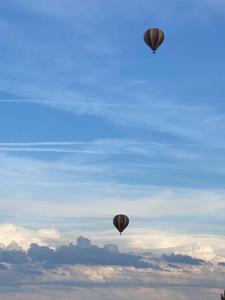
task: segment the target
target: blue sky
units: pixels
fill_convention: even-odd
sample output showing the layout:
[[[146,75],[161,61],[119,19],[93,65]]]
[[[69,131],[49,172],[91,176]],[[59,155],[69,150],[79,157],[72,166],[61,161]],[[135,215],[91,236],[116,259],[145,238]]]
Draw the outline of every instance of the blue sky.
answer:
[[[224,216],[225,204],[225,114],[224,93],[225,42],[223,38],[225,23],[225,0],[132,0],[126,1],[74,0],[8,0],[1,4],[0,33],[0,253],[0,295],[5,299],[53,300],[62,298],[83,300],[90,299],[147,299],[151,295],[153,299],[217,299],[224,284],[224,266],[217,262],[225,262]],[[109,266],[103,261],[94,266],[72,264],[48,266],[44,261],[40,263],[30,261],[29,254],[20,251],[27,251],[31,243],[38,243],[39,251],[54,256],[58,246],[73,243],[80,234],[87,237],[99,247],[99,256],[105,244],[116,244],[121,252],[145,255],[151,251],[159,260],[150,259],[160,265],[160,269],[137,269],[133,266]],[[165,41],[154,56],[143,40],[145,29],[156,26],[165,31]],[[178,263],[176,267],[167,264],[160,255],[172,252],[203,259],[204,263],[200,267]],[[112,223],[113,215],[125,212],[130,218],[130,223],[123,237],[119,236]],[[11,257],[26,257],[25,263],[19,264],[4,260],[4,252]],[[94,255],[97,247],[88,250]],[[40,246],[53,247],[54,251]],[[75,249],[70,245],[65,249]]]
[[[170,228],[173,233],[178,230],[195,234],[208,233],[222,234],[224,203],[225,151],[224,59],[225,43],[222,38],[224,25],[224,1],[219,1],[153,1],[109,1],[49,1],[32,1],[15,0],[3,3],[1,9],[0,32],[1,43],[0,94],[0,176],[1,186],[0,193],[1,223],[12,223],[16,226],[38,228],[43,225],[61,230],[84,229],[85,234],[91,233],[91,238],[101,233],[100,221],[110,233],[114,233],[111,222],[112,215],[122,212],[131,216],[131,237],[137,227],[141,230]],[[144,30],[155,25],[165,31],[165,41],[156,55],[152,54],[142,39]]]

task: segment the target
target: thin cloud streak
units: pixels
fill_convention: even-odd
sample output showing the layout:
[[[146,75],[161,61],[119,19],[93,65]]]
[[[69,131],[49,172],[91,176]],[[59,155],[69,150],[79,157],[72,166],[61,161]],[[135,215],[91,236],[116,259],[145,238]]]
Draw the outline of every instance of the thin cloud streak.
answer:
[[[122,145],[135,145],[142,144],[146,145],[167,146],[184,146],[182,145],[189,146],[196,146],[193,144],[189,144],[169,143],[163,143],[151,142],[139,140],[139,141],[134,140],[120,139],[97,139],[99,140],[83,141],[55,141],[43,142],[39,141],[35,142],[9,142],[3,143],[5,142],[0,142],[0,146],[40,146],[63,145],[67,146],[74,145],[99,145],[103,146],[109,144],[111,145],[120,143]]]
[[[24,147],[30,146],[35,148],[24,148],[25,150],[30,149],[38,150],[43,151],[46,149],[46,151],[60,151],[64,149],[44,148],[36,148],[34,147],[41,146],[76,146],[97,147],[95,146],[104,147],[110,146],[113,148],[119,147],[124,149],[116,152],[121,153],[129,151],[129,148],[126,148],[128,146],[137,146],[140,150],[144,150],[144,147],[152,146],[167,147],[184,147],[209,149],[211,146],[203,146],[192,143],[186,143],[182,142],[178,143],[171,143],[157,142],[140,139],[135,140],[127,139],[120,139],[118,138],[112,139],[106,138],[108,139],[100,139],[85,141],[43,141],[21,142],[0,142],[0,150],[4,151],[4,149],[8,151],[12,148],[12,152],[20,149],[15,147]],[[80,150],[72,149],[68,149],[65,151],[73,151],[75,152]],[[95,152],[100,154],[100,150]],[[211,149],[216,148],[212,146]],[[138,153],[141,154],[141,151]],[[104,153],[106,152],[102,151]]]
[[[184,108],[196,110],[206,107],[204,106],[194,106],[178,104],[158,104],[144,103],[146,104],[138,103],[115,103],[103,102],[99,102],[89,101],[91,102],[83,101],[72,101],[62,100],[64,101],[56,100],[41,100],[29,99],[31,100],[23,99],[0,99],[0,103],[3,102],[16,102],[20,103],[21,102],[45,104],[47,105],[51,104],[66,105],[75,105],[73,106],[79,105],[83,105],[87,104],[92,105],[97,105],[117,107],[124,107],[122,106],[129,107],[146,107],[173,108]]]
[[[24,148],[17,148],[13,147],[9,148],[7,147],[3,147],[5,148],[0,148],[0,151],[5,152],[50,152],[67,153],[75,153],[92,154],[102,154],[119,153],[124,153],[119,151],[115,152],[103,151],[85,150],[75,150],[51,148]]]
[[[87,115],[91,114],[103,117],[111,122],[115,123],[119,126],[131,127],[135,127],[148,130],[153,129],[159,132],[162,132],[173,135],[183,139],[187,145],[193,145],[205,148],[222,148],[225,146],[221,142],[223,139],[222,129],[219,133],[215,128],[222,128],[223,126],[221,122],[225,117],[219,113],[219,107],[218,109],[207,106],[177,105],[178,100],[171,104],[158,104],[150,103],[145,98],[147,97],[142,95],[144,103],[113,103],[89,101],[54,101],[20,100],[25,103],[35,103],[49,106],[56,109],[60,109],[72,112],[76,114],[82,114]],[[209,134],[215,141],[209,144],[207,138]],[[86,95],[78,95],[85,99]],[[17,100],[9,100],[9,101],[17,102]],[[118,114],[118,108],[120,108],[120,114]],[[201,121],[199,127],[199,118]],[[185,114],[185,118],[181,117]],[[150,113],[151,118],[148,117]],[[153,111],[150,110],[152,107]]]

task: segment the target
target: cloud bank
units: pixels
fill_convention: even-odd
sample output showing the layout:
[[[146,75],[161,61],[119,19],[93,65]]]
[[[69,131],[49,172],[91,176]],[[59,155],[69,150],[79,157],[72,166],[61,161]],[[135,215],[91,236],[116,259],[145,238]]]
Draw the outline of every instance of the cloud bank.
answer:
[[[2,249],[15,249],[26,251],[30,250],[30,245],[33,244],[33,255],[37,254],[37,259],[42,252],[51,253],[52,262],[60,261],[63,255],[63,246],[74,241],[81,233],[90,238],[96,243],[102,247],[102,249],[93,246],[93,263],[95,258],[101,260],[107,252],[105,252],[104,245],[109,245],[108,249],[115,250],[113,245],[117,245],[122,251],[127,252],[132,251],[136,253],[140,253],[151,252],[157,255],[168,254],[172,253],[186,255],[198,259],[209,261],[225,262],[225,258],[224,254],[225,248],[225,243],[223,234],[215,234],[203,233],[201,234],[176,230],[178,219],[169,230],[170,223],[157,218],[148,220],[144,219],[136,220],[136,225],[133,229],[132,221],[129,227],[121,238],[111,224],[107,227],[108,218],[104,219],[93,218],[80,218],[68,221],[68,227],[65,227],[64,231],[59,231],[55,229],[46,227],[37,229],[31,229],[10,224],[0,224],[0,245]],[[77,248],[72,246],[71,248],[66,246],[65,250],[73,256],[77,253]],[[89,230],[95,223],[99,224],[97,229]],[[157,227],[159,221],[164,230]],[[146,228],[146,223],[151,224],[151,228]],[[129,257],[124,257],[124,261],[129,261]],[[55,220],[55,224],[61,226],[60,220],[58,224]],[[78,258],[75,263],[81,263]],[[115,257],[119,261],[123,258]],[[60,251],[56,249],[62,247]],[[135,262],[138,264],[138,260]]]
[[[198,299],[197,297],[203,296],[207,299],[218,299],[224,283],[224,266],[220,264],[213,264],[184,255],[176,254],[165,254],[161,257],[148,254],[139,255],[120,253],[115,245],[107,245],[103,248],[92,245],[90,240],[80,237],[75,245],[62,246],[55,250],[48,247],[32,244],[27,252],[21,250],[14,244],[10,248],[0,250],[0,296],[6,299],[55,299],[63,296],[69,299],[87,299],[91,297],[95,299],[101,294],[102,299],[112,300],[116,297],[123,299],[144,299],[150,292],[153,299],[191,299]]]

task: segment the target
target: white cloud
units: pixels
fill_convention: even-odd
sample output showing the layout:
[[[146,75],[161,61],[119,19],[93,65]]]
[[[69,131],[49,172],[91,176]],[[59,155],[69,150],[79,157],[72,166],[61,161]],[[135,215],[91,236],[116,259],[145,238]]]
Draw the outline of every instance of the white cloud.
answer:
[[[123,174],[124,178],[128,177],[131,170],[137,174],[146,170],[147,165],[141,164],[133,165],[119,164],[107,162],[105,153],[114,153],[118,151],[126,153],[137,152],[133,147],[141,148],[141,144],[124,141],[99,141],[85,144],[84,148],[79,146],[79,151],[100,151],[104,152],[102,159],[95,155],[87,157],[86,153],[75,157],[63,157],[56,160],[48,161],[2,154],[0,156],[1,167],[0,172],[0,180],[2,184],[0,195],[1,200],[0,205],[2,215],[15,217],[16,221],[18,217],[28,219],[32,216],[33,220],[43,217],[53,218],[82,217],[102,217],[106,216],[110,218],[119,211],[134,217],[192,216],[222,216],[225,208],[224,198],[225,194],[223,189],[199,189],[177,188],[130,183],[118,181],[117,177]],[[147,147],[167,150],[169,146],[149,144]],[[156,169],[161,167],[156,165]]]
[[[10,245],[12,242],[16,242],[19,246],[26,250],[28,249],[31,243],[37,243],[41,245],[47,245],[52,246],[57,244],[60,238],[60,234],[54,229],[45,229],[33,230],[21,227],[16,226],[12,224],[1,224],[0,227],[0,243],[6,246]]]
[[[213,248],[212,246],[202,244],[200,241],[198,241],[192,245],[192,256],[197,257],[199,257],[206,260],[210,260],[216,257],[216,253]]]
[[[75,242],[75,237],[77,237],[81,234],[92,238],[94,244],[96,243],[102,246],[109,243],[113,243],[119,245],[120,249],[127,252],[128,251],[142,252],[151,251],[157,255],[174,252],[178,254],[188,255],[195,258],[198,258],[210,261],[224,261],[225,257],[224,253],[225,249],[225,242],[222,235],[204,234],[191,234],[179,232],[178,231],[142,228],[136,229],[128,229],[121,239],[115,231],[115,230],[102,231],[96,230],[94,233],[85,229],[81,230],[76,227],[77,222],[74,222],[74,230],[69,232],[60,232],[54,229],[50,229],[46,228],[42,229],[31,229],[10,224],[0,224],[0,244],[6,246],[10,245],[14,241],[21,247],[26,250],[28,249],[31,243],[37,243],[40,245],[46,245],[51,247],[55,247],[61,244]],[[80,220],[80,222],[85,225],[85,221]],[[105,270],[111,271],[110,268]]]
[[[212,260],[219,256],[223,257],[222,253],[225,249],[225,244],[223,236],[216,235],[192,233],[190,234],[177,231],[162,230],[144,229],[145,228],[126,234],[126,243],[127,241],[126,249],[136,249],[136,251],[152,251],[159,254],[165,253],[169,253],[174,252],[178,254],[188,255],[192,257],[207,260]]]
[[[123,79],[122,85],[116,64],[119,59],[122,66],[120,55],[116,59],[112,57],[113,62],[110,66],[110,76],[108,61],[104,69],[94,68],[92,62],[87,62],[87,54],[84,61],[80,57],[74,58],[75,54],[67,53],[69,47],[65,47],[63,42],[59,51],[55,46],[55,43],[48,39],[48,46],[40,52],[36,52],[40,47],[40,41],[33,40],[33,47],[25,33],[21,34],[15,24],[10,24],[9,28],[13,38],[7,47],[15,49],[13,42],[16,38],[26,50],[20,52],[21,59],[7,61],[2,69],[2,79],[0,83],[1,90],[13,91],[22,97],[28,98],[32,97],[31,101],[54,108],[67,110],[75,113],[88,115],[93,114],[105,119],[109,122],[114,122],[118,126],[125,126],[157,131],[176,136],[189,142],[204,145],[208,147],[212,145],[220,147],[224,138],[224,115],[220,113],[220,108],[217,112],[214,107],[196,104],[197,100],[185,100],[188,105],[184,106],[180,104],[183,99],[183,92],[186,88],[185,84],[180,88],[182,95],[170,88],[178,85],[177,80],[169,79],[155,79],[153,75],[149,80],[129,76]],[[101,7],[100,2],[95,0],[95,5],[87,3],[68,1],[64,4],[60,1],[48,1],[49,5],[42,1],[38,2],[34,1],[19,1],[31,9],[52,14],[77,14],[83,16],[95,10],[95,6]],[[154,9],[157,16],[162,15],[162,10],[170,9],[171,19],[177,20],[173,14],[180,15],[182,11],[182,5],[178,5],[178,1],[173,1],[169,4],[157,4],[157,1],[145,1],[142,10],[150,12]],[[55,66],[62,67],[66,64],[74,66],[74,60],[81,61],[80,71],[69,69],[69,76],[64,74],[64,79],[56,77],[59,72],[55,70]],[[102,38],[98,29],[97,34],[89,34],[88,44],[79,35],[80,47],[89,44],[90,37],[94,35],[94,41]],[[46,70],[46,57],[49,57],[48,62],[58,60],[61,56],[66,57],[67,63],[55,63]],[[29,57],[22,55],[28,52],[38,56],[38,72],[32,55],[29,62]],[[141,7],[136,1],[132,1],[130,5],[135,9]],[[200,8],[205,7],[209,1],[200,1]],[[78,85],[71,84],[71,80],[75,75]],[[190,8],[194,7],[198,1],[190,1]],[[159,92],[163,84],[165,92]],[[11,79],[11,73],[15,75],[15,80]],[[93,14],[94,24],[97,16]],[[10,39],[3,36],[2,41]],[[95,90],[101,90],[101,96]],[[85,77],[92,77],[88,82]],[[160,5],[161,14],[157,12]],[[72,27],[67,24],[69,32]],[[71,10],[71,6],[79,8]],[[29,148],[25,151],[35,151]],[[2,30],[3,34],[8,30]],[[119,12],[122,6],[119,5]],[[97,53],[93,53],[94,58]],[[103,48],[100,44],[99,49]],[[127,9],[125,5],[123,9]],[[104,79],[104,87],[102,84]]]

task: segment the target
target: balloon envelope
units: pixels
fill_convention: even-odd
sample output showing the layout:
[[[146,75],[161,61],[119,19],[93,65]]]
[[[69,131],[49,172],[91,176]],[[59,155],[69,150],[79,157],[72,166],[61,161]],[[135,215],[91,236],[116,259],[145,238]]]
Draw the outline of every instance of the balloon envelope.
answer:
[[[114,225],[120,233],[121,234],[125,229],[128,226],[129,222],[129,218],[125,215],[119,214],[121,215],[116,215],[113,220],[113,223]]]
[[[147,45],[153,50],[153,53],[155,53],[156,49],[161,45],[164,40],[164,32],[161,30],[157,28],[151,28],[147,30],[146,30],[144,34],[144,40]]]

